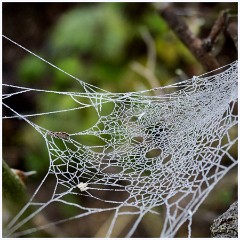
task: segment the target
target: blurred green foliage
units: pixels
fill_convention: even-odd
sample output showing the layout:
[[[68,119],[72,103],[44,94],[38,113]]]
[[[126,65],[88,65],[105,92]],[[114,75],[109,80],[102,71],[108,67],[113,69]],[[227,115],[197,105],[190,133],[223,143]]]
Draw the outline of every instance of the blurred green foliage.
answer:
[[[49,60],[64,70],[77,77],[86,81],[102,87],[108,88],[113,91],[135,91],[139,82],[139,75],[133,72],[130,87],[125,76],[129,74],[130,67],[129,64],[133,61],[138,61],[146,65],[147,57],[147,47],[140,34],[140,30],[143,26],[146,27],[155,40],[158,61],[156,69],[166,69],[163,64],[168,66],[170,71],[164,76],[158,75],[159,79],[165,84],[167,79],[175,75],[171,72],[179,62],[192,63],[196,63],[195,59],[169,29],[167,25],[158,15],[155,11],[146,8],[146,12],[139,20],[137,15],[134,17],[140,21],[132,21],[127,17],[122,4],[118,3],[104,3],[100,4],[81,5],[66,12],[61,17],[52,28],[46,42],[48,51],[44,53]],[[38,68],[42,69],[41,64],[35,68],[32,64],[34,64],[33,57],[26,57],[24,66],[20,66],[21,79],[30,79],[30,73],[35,74],[35,80],[40,80],[42,75]],[[54,74],[52,81],[56,89],[68,86],[70,81],[64,75],[57,70],[53,70]],[[40,78],[36,79],[37,75]]]
[[[118,62],[124,54],[124,47],[131,35],[131,33],[127,23],[122,15],[116,5],[105,3],[106,4],[95,5],[85,8],[76,8],[63,15],[63,16],[55,26],[51,35],[51,47],[54,52],[61,56],[62,54],[71,53],[91,54],[93,56],[99,59],[106,59],[109,61]]]
[[[47,68],[47,67],[46,63],[45,63],[34,56],[30,55],[28,55],[21,61],[18,67],[18,72],[19,78],[27,84],[33,82],[40,81],[46,72]]]

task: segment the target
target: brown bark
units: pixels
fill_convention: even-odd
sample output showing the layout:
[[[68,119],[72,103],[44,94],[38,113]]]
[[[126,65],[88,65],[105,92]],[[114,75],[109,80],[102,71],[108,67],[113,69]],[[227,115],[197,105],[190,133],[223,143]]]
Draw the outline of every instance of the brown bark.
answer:
[[[217,238],[238,238],[238,202],[236,202],[232,204],[228,210],[216,219],[215,219],[213,224],[211,227],[211,229],[212,237]]]
[[[216,58],[209,52],[204,47],[203,41],[199,38],[195,37],[188,27],[185,21],[178,15],[176,13],[174,9],[171,5],[170,5],[162,9],[159,10],[159,11],[161,15],[166,21],[171,28],[180,39],[187,47],[198,60],[207,71],[210,71],[220,67],[220,66]]]

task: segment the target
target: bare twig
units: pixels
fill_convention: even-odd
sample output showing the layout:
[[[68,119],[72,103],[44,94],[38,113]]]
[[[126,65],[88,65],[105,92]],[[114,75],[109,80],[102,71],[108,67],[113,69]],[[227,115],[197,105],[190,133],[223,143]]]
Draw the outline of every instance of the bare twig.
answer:
[[[36,174],[36,171],[33,171],[25,172],[18,169],[15,169],[11,168],[11,169],[19,178],[22,182],[24,184],[25,184],[28,177],[32,175]]]
[[[155,75],[151,70],[139,63],[135,61],[134,61],[130,66],[132,70],[133,70],[140,75],[147,79],[152,89],[153,88],[159,87],[160,84],[158,84],[158,80]]]
[[[204,48],[202,40],[194,36],[183,19],[178,15],[176,13],[174,9],[171,5],[167,5],[166,7],[162,9],[158,9],[158,10],[161,15],[166,21],[171,28],[180,39],[187,47],[198,60],[207,71],[210,71],[220,67],[219,63],[218,62],[215,57]]]
[[[148,80],[148,84],[149,83],[151,88],[156,88],[160,87],[160,83],[158,79],[155,74],[156,62],[156,57],[157,59],[155,44],[154,40],[149,32],[146,28],[142,28],[140,32],[143,39],[147,47],[147,66],[145,66],[135,61],[130,65],[131,69]],[[156,93],[154,94],[159,95],[164,93],[159,89],[154,92]]]
[[[203,46],[206,50],[206,51],[210,52],[211,51],[214,44],[217,38],[223,29],[225,25],[227,17],[228,10],[225,10],[221,11],[211,30],[207,38],[203,40]]]
[[[142,37],[144,41],[147,46],[148,51],[147,52],[148,56],[147,61],[147,68],[153,72],[153,73],[155,72],[156,62],[156,51],[154,39],[152,37],[149,31],[145,27],[140,30],[140,32]]]
[[[231,37],[235,45],[236,49],[238,49],[238,32],[237,21],[231,22],[229,22],[229,18],[233,16],[228,12],[230,12],[228,9],[226,10],[221,11],[210,32],[207,38],[203,40],[203,45],[207,51],[211,51],[217,38],[222,31],[225,30],[227,34]]]

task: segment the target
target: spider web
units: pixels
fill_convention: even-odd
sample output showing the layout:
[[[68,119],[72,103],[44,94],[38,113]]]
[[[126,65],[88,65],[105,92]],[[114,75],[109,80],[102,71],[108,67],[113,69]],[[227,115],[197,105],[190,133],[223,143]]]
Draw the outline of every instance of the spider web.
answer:
[[[111,237],[119,219],[126,215],[135,215],[135,220],[125,237],[131,237],[146,213],[159,214],[165,213],[160,237],[174,237],[180,227],[184,222],[189,221],[188,234],[191,235],[191,228],[192,216],[213,188],[226,173],[237,164],[237,160],[231,154],[231,150],[237,142],[236,130],[237,124],[237,61],[213,72],[175,84],[146,91],[119,93],[111,93],[76,79],[82,88],[83,92],[59,92],[42,90],[4,84],[2,86],[12,89],[11,93],[3,94],[3,105],[15,114],[4,118],[13,118],[17,117],[23,119],[37,130],[45,140],[49,156],[49,168],[46,175],[28,203],[8,225],[8,236],[15,237],[24,236],[45,228],[68,221],[103,212],[108,212],[112,214],[112,219],[105,237]],[[65,95],[77,104],[76,108],[26,115],[17,112],[5,103],[4,99],[27,93],[31,91]],[[53,132],[31,121],[29,117],[74,111],[82,111],[87,108],[91,109],[97,116],[97,121],[90,128],[72,133],[60,132]],[[24,229],[25,224],[53,203],[60,203],[75,208],[77,215],[34,228]],[[46,186],[49,178],[55,178],[55,184],[51,195],[43,203],[36,198],[40,190]],[[86,145],[83,139],[84,135],[96,139],[97,144]],[[69,199],[67,196],[77,196],[86,200],[80,202]],[[31,207],[35,209],[31,214],[22,218],[25,212]],[[92,202],[98,203],[93,206],[87,203]],[[163,95],[157,94],[164,91]],[[107,111],[110,105],[111,111]]]

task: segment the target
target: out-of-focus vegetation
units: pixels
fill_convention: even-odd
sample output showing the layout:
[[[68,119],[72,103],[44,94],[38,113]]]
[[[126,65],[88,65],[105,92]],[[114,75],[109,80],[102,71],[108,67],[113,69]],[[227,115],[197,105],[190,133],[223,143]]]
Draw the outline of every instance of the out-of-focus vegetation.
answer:
[[[136,91],[150,88],[151,84],[144,76],[139,74],[131,66],[135,61],[147,67],[149,49],[141,34],[142,29],[147,30],[154,41],[154,46],[156,53],[156,62],[155,72],[159,86],[170,84],[192,76],[203,73],[203,69],[187,48],[182,44],[169,28],[164,20],[159,17],[152,3],[22,3],[3,3],[3,33],[7,36],[56,65],[65,71],[86,82],[112,92]],[[3,39],[3,82],[23,86],[59,91],[82,91],[78,82],[8,42]],[[38,174],[28,183],[29,189],[35,188],[36,184],[40,182],[48,168],[49,161],[45,143],[40,135],[32,128],[26,124],[17,120],[3,120],[3,153],[4,157],[11,167],[19,168],[25,170],[36,170]],[[179,13],[185,16],[188,25],[197,34],[207,36],[213,22],[220,10],[227,8],[236,8],[237,4],[219,3],[212,4],[206,3],[195,3],[188,5],[178,5]],[[86,109],[80,113],[73,111],[66,114],[43,116],[33,119],[37,124],[53,131],[65,131],[71,133],[86,129],[95,122],[96,117],[91,110]],[[30,93],[16,102],[8,102],[12,107],[22,113],[35,113],[76,107],[68,96],[58,96],[51,94],[36,94]],[[236,196],[231,187],[226,187],[224,194],[220,191],[213,197],[218,198],[218,196],[224,201],[223,206],[227,206]],[[208,236],[209,228],[203,225],[199,234],[198,228],[192,236]],[[137,233],[136,237],[157,237],[148,231]],[[219,207],[211,205],[211,215]],[[59,208],[64,216],[68,215],[63,208]],[[214,16],[209,23],[209,16]],[[206,228],[206,233],[203,233],[202,228]],[[80,229],[74,229],[75,233]]]

